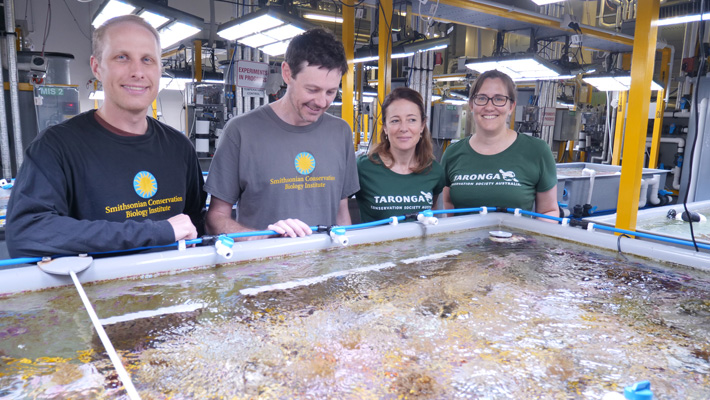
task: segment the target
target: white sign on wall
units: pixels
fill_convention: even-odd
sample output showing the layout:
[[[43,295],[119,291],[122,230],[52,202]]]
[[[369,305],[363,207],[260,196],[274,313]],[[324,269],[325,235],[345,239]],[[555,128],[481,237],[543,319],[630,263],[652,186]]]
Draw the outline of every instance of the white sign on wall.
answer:
[[[238,87],[257,89],[265,89],[267,78],[269,74],[269,67],[267,63],[254,62],[250,61],[238,61],[236,68],[236,83]]]

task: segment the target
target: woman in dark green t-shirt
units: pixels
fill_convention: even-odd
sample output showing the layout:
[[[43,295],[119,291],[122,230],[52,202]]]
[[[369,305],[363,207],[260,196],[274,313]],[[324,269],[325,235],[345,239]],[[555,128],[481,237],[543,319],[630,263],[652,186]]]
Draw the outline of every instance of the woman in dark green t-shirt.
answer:
[[[556,164],[549,147],[545,141],[515,132],[508,127],[510,115],[515,107],[515,85],[509,76],[494,69],[479,75],[471,90],[469,100],[475,131],[471,137],[448,146],[441,162],[445,170],[446,186],[443,192],[444,208],[449,209],[487,206],[494,207],[519,208],[553,216],[558,217]]]
[[[443,168],[434,159],[431,141],[431,136],[426,124],[425,110],[421,94],[411,89],[402,87],[394,90],[385,98],[382,107],[382,129],[379,136],[384,139],[372,147],[367,156],[361,156],[358,162],[358,170],[360,189],[356,194],[362,222],[368,222],[417,212],[433,208],[437,198],[444,186]]]

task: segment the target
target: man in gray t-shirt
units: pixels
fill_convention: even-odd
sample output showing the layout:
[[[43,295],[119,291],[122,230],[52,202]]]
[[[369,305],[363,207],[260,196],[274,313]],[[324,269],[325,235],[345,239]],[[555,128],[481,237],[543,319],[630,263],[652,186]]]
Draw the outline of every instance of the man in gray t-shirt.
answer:
[[[322,29],[312,29],[294,38],[290,43],[282,67],[282,75],[287,86],[285,96],[275,102],[233,119],[227,123],[218,149],[212,162],[205,188],[212,195],[207,217],[207,231],[214,234],[268,229],[289,237],[305,236],[313,233],[308,225],[347,225],[351,223],[347,202],[348,197],[359,190],[351,129],[345,121],[325,113],[336,96],[342,76],[349,69],[342,44],[330,33]],[[236,221],[231,218],[232,206],[236,203],[238,207]]]

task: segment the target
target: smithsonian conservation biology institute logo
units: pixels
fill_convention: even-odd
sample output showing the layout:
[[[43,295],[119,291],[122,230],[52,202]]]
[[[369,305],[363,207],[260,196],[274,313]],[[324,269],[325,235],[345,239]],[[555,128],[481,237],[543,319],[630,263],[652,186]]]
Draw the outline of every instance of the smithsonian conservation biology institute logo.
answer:
[[[315,169],[316,161],[313,155],[307,152],[300,152],[295,158],[295,167],[298,172],[303,175],[307,175],[311,173]]]
[[[147,171],[139,171],[135,176],[133,181],[133,185],[134,189],[139,196],[143,198],[150,198],[156,194],[157,190],[157,181],[151,173]]]

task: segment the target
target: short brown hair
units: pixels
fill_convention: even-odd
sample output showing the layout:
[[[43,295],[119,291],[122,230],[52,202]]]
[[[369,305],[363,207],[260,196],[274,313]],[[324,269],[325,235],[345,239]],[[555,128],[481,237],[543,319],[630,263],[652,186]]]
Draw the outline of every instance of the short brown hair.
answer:
[[[400,99],[409,101],[417,106],[420,112],[421,120],[424,128],[421,134],[421,138],[415,148],[415,158],[417,162],[417,166],[412,172],[417,173],[428,172],[434,159],[433,148],[431,141],[431,135],[427,125],[427,119],[423,99],[420,93],[412,89],[404,87],[400,87],[393,90],[386,96],[381,108],[382,112],[382,127],[379,134],[381,138],[385,138],[384,128],[386,121],[388,107],[395,101]],[[385,139],[370,149],[368,156],[373,163],[380,164],[383,154],[392,161],[391,145],[389,140]],[[373,158],[376,154],[380,160]],[[384,164],[389,168],[391,167]]]
[[[332,33],[322,28],[313,28],[293,38],[289,44],[285,56],[285,61],[290,67],[293,78],[306,66],[315,66],[329,70],[339,70],[343,76],[348,72],[348,64],[343,45]]]
[[[507,90],[507,95],[511,103],[516,101],[516,86],[512,79],[506,74],[497,70],[491,70],[483,73],[478,76],[475,81],[473,86],[471,88],[469,95],[469,103],[471,102],[474,96],[478,94],[482,85],[486,79],[493,79],[497,78],[502,80]]]
[[[101,61],[105,38],[106,33],[110,27],[124,23],[132,23],[143,27],[150,31],[155,38],[159,49],[160,47],[160,35],[156,29],[140,16],[130,14],[128,15],[124,15],[112,18],[104,22],[101,26],[94,30],[92,37],[92,56],[99,61]]]

